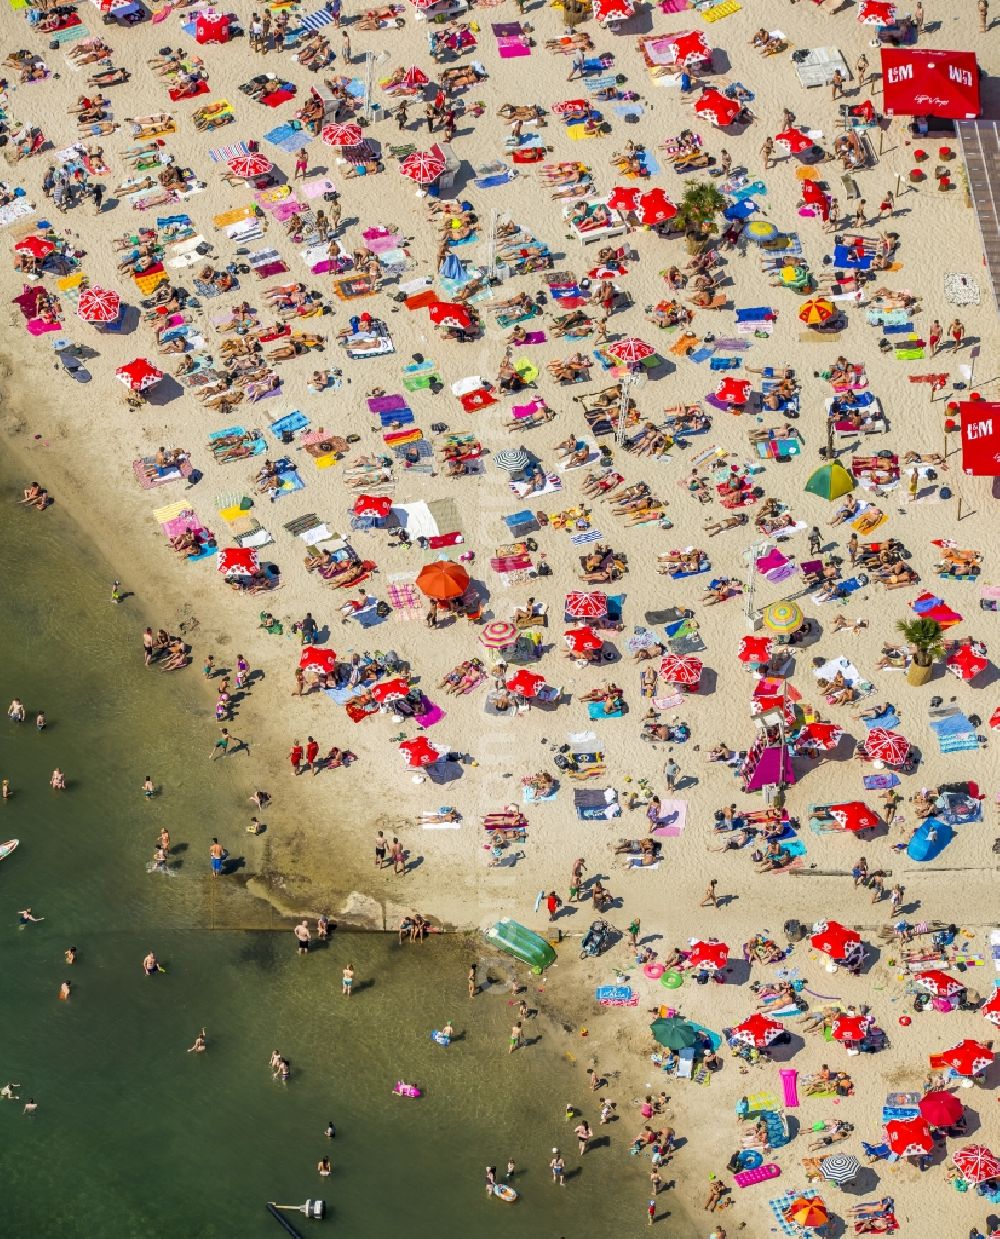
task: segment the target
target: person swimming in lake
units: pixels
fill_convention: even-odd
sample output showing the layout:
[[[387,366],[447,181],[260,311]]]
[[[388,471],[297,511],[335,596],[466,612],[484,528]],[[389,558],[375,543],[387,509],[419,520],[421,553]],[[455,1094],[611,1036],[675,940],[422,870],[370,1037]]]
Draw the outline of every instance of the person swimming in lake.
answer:
[[[187,1053],[201,1053],[207,1051],[206,1032],[204,1026],[197,1036],[192,1046],[188,1048]]]
[[[70,999],[71,995],[71,984],[68,980],[64,980],[61,985],[58,996],[60,1000],[66,1001]]]
[[[56,790],[64,790],[66,787],[66,778],[61,769],[57,767],[53,771],[50,777],[50,787]]]
[[[25,708],[23,704],[16,696],[11,702],[8,708],[7,715],[8,719],[14,722],[20,723],[24,721],[26,716]]]
[[[154,953],[150,950],[144,958],[142,966],[145,976],[152,976],[162,971]]]

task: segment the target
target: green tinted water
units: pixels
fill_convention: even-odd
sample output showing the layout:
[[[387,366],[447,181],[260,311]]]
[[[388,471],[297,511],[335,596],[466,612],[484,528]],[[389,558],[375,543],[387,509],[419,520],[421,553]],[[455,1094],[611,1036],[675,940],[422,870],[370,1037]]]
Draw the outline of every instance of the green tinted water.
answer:
[[[379,1239],[402,1232],[412,1239],[629,1235],[644,1232],[645,1176],[625,1153],[626,1132],[592,1154],[564,1191],[551,1185],[546,1168],[552,1144],[561,1144],[571,1171],[578,1163],[563,1104],[585,1101],[582,1072],[562,1059],[563,1036],[527,1026],[541,1041],[510,1058],[505,1051],[511,1011],[500,989],[469,1002],[464,988],[469,944],[444,938],[401,948],[390,938],[343,934],[304,960],[296,956],[291,933],[209,928],[267,923],[268,915],[231,877],[213,882],[207,871],[207,844],[216,833],[235,851],[247,816],[251,765],[239,756],[208,767],[213,721],[193,676],[172,677],[143,669],[135,604],[110,605],[110,573],[58,507],[43,515],[12,509],[13,481],[0,475],[3,515],[0,542],[3,707],[15,694],[25,700],[30,720],[18,728],[0,716],[0,775],[10,778],[14,797],[0,806],[0,838],[20,837],[21,848],[0,866],[0,1075],[40,1102],[36,1116],[22,1117],[21,1106],[0,1101],[4,1234],[183,1237],[280,1235],[263,1202],[325,1197],[332,1215],[324,1224],[291,1215],[304,1234]],[[521,1201],[512,1206],[485,1199],[482,1168],[516,1158]],[[148,875],[144,866],[162,824],[181,848],[176,876]],[[432,1043],[427,1033],[450,1017],[464,1037],[446,1050]],[[273,1048],[292,1060],[290,1085],[273,1083],[267,1061]],[[396,1099],[389,1090],[400,1075],[427,1090],[419,1101]],[[349,959],[357,970],[356,994],[348,1002],[339,995],[340,971]],[[146,979],[140,963],[150,948],[167,964],[167,975]],[[164,795],[147,804],[139,790],[146,772],[164,786]],[[69,791],[51,792],[47,779],[56,764],[68,774]],[[209,1053],[185,1053],[202,1024],[208,1028]],[[29,904],[45,923],[18,928],[15,913]],[[334,1162],[333,1177],[321,1181],[314,1164],[326,1152]],[[56,999],[64,976],[74,982],[71,1002]],[[51,720],[41,736],[32,723],[40,706]],[[70,944],[81,952],[73,969],[62,961]],[[332,1117],[340,1134],[331,1144],[322,1133]]]

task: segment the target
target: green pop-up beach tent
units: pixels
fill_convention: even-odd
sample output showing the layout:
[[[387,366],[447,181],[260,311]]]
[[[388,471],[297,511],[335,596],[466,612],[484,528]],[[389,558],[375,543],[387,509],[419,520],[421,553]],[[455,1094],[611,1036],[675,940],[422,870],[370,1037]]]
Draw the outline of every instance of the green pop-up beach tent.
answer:
[[[805,491],[831,501],[836,500],[854,489],[855,483],[849,471],[836,460],[819,467],[810,477],[805,486]]]

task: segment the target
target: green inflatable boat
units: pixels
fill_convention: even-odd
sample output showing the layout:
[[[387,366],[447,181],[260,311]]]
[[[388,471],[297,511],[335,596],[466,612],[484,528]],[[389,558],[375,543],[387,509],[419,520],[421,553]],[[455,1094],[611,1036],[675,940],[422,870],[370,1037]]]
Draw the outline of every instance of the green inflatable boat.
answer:
[[[487,939],[502,950],[530,966],[533,973],[539,976],[556,958],[556,951],[544,938],[515,921],[505,917],[486,932]]]

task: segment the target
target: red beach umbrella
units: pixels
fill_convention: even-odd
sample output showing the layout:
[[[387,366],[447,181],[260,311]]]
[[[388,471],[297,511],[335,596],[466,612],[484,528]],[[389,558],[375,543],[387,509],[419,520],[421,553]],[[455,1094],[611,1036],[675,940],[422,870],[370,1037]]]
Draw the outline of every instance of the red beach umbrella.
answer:
[[[116,377],[133,391],[138,392],[144,391],[154,386],[164,377],[163,373],[144,358],[138,358],[116,370]]]
[[[463,330],[470,330],[473,325],[473,320],[467,307],[459,303],[436,302],[430,305],[428,309],[430,320],[437,325],[453,326]]]
[[[641,194],[638,203],[637,214],[640,224],[647,226],[653,226],[668,222],[677,215],[678,209],[661,188],[656,187]]]
[[[725,127],[733,123],[741,109],[740,104],[724,95],[716,89],[712,88],[705,91],[694,105],[695,112],[709,120],[718,127]]]
[[[582,98],[558,101],[550,108],[554,115],[562,116],[582,110],[589,111],[592,105],[590,101]],[[634,189],[630,191],[623,190],[622,192],[632,192],[638,195],[639,189]]]
[[[469,585],[469,575],[461,565],[446,560],[442,560],[426,565],[421,571],[416,580],[416,585],[425,596],[439,601],[454,599],[464,594]]]
[[[573,591],[566,595],[564,611],[567,616],[576,619],[591,619],[602,618],[607,615],[607,596],[598,591],[587,592],[579,591]]]
[[[544,687],[546,682],[544,677],[525,668],[521,668],[511,679],[507,680],[506,685],[509,690],[527,699],[531,699],[537,696],[540,690]]]
[[[656,349],[640,339],[633,337],[629,337],[614,342],[608,346],[608,352],[618,360],[624,363],[637,363],[654,354]]]
[[[1000,989],[994,989],[994,990],[988,1001],[980,1008],[980,1013],[996,1027],[1000,1027]]]
[[[770,1044],[785,1031],[783,1025],[760,1012],[756,1012],[733,1028],[732,1033],[733,1039],[756,1048],[763,1048]]]
[[[798,155],[812,148],[814,143],[801,129],[791,128],[776,135],[774,140],[776,144],[788,150],[794,155]]]
[[[304,670],[316,670],[331,675],[336,669],[336,655],[334,650],[327,647],[307,646],[302,649],[299,663],[299,667]]]
[[[25,252],[39,260],[43,259],[53,252],[56,247],[53,242],[45,238],[34,235],[29,235],[13,245],[16,252]]]
[[[359,124],[353,123],[334,123],[324,127],[320,134],[321,139],[326,145],[337,148],[342,147],[354,147],[363,141],[363,132]]]
[[[730,404],[741,405],[748,400],[752,387],[751,381],[744,379],[738,379],[728,376],[721,381],[714,394],[720,400]]]
[[[985,1145],[966,1145],[953,1154],[952,1160],[964,1179],[973,1184],[1000,1177],[1000,1161]]]
[[[362,516],[372,514],[381,519],[387,518],[392,508],[392,500],[387,496],[378,496],[362,494],[357,497],[353,506],[353,511],[356,516]]]
[[[594,0],[592,7],[592,15],[599,24],[603,24],[610,20],[623,20],[632,16],[634,12],[634,5],[632,0]]]
[[[910,749],[909,743],[903,736],[898,733],[881,728],[873,728],[868,734],[863,747],[864,753],[871,758],[882,762],[888,765],[898,765],[905,761]]]
[[[219,572],[226,574],[254,575],[259,569],[259,561],[257,551],[253,548],[236,547],[217,550],[217,567]]]
[[[842,1015],[835,1018],[831,1026],[831,1035],[834,1040],[845,1042],[854,1042],[863,1040],[869,1026],[869,1022],[864,1016],[852,1015]]]
[[[688,962],[692,968],[706,971],[715,972],[725,967],[728,961],[729,951],[728,945],[723,942],[709,942],[698,940],[691,945]]]
[[[438,0],[411,0],[411,2],[415,8],[421,11],[428,9],[433,6],[433,4],[438,3]]]
[[[806,725],[800,734],[799,739],[806,739],[816,744],[824,751],[830,751],[836,748],[844,733],[843,729],[834,724],[827,722],[813,722]]]
[[[227,161],[227,167],[236,175],[245,179],[252,179],[263,175],[271,171],[273,164],[265,155],[255,152],[237,155]]]
[[[612,210],[627,212],[637,210],[640,193],[639,188],[615,186],[607,200],[607,206]]]
[[[839,825],[840,829],[854,833],[874,828],[878,823],[878,815],[863,802],[859,801],[853,801],[831,806],[829,811]]]
[[[409,690],[409,683],[405,677],[396,677],[387,681],[383,681],[375,684],[370,691],[375,700],[381,703],[393,697],[404,697]]]
[[[989,666],[989,660],[977,652],[971,644],[964,643],[948,657],[946,665],[949,670],[960,679],[964,681],[971,681]]]
[[[104,323],[116,321],[120,313],[121,301],[120,295],[116,291],[105,289],[95,286],[84,290],[80,295],[77,306],[78,316],[85,321],[93,323]]]
[[[807,180],[800,183],[800,190],[803,200],[807,203],[818,205],[823,203],[827,197],[826,193],[818,182]]]
[[[692,656],[686,656],[670,653],[662,659],[659,670],[660,675],[666,683],[686,686],[695,685],[699,683],[703,668],[702,660]]]
[[[674,63],[683,66],[688,66],[711,60],[712,56],[711,48],[704,34],[700,31],[687,31],[668,37],[674,54]]]
[[[898,1156],[915,1156],[931,1152],[934,1145],[934,1137],[926,1121],[922,1117],[905,1120],[892,1120],[886,1124],[887,1139],[891,1151]]]
[[[918,1104],[920,1115],[932,1126],[948,1127],[957,1122],[961,1117],[964,1111],[964,1107],[960,1100],[954,1094],[940,1090],[925,1093]]]
[[[427,74],[418,66],[410,66],[406,71],[403,78],[403,85],[411,89],[426,85],[430,80]]]
[[[603,647],[603,641],[591,627],[586,626],[575,629],[567,630],[564,635],[564,639],[571,650],[577,654],[598,651]]]
[[[445,160],[434,153],[417,151],[407,156],[398,164],[401,175],[418,184],[430,184],[439,177],[445,168]]]
[[[980,1042],[970,1039],[966,1039],[936,1057],[939,1061],[952,1068],[959,1074],[965,1076],[972,1076],[982,1071],[992,1063],[995,1054],[990,1048]]]
[[[844,959],[850,946],[862,942],[859,934],[836,921],[826,921],[810,938],[811,945],[829,956],[834,960]]]
[[[770,637],[742,636],[737,656],[738,660],[743,663],[766,663],[770,657],[772,644]]]
[[[916,985],[926,992],[936,997],[946,998],[954,996],[966,988],[960,981],[937,969],[931,969],[917,973],[914,978]]]
[[[440,755],[437,749],[425,736],[421,735],[412,739],[404,741],[399,744],[399,749],[405,757],[410,768],[417,769],[430,765],[437,761]]]
[[[859,23],[864,24],[883,26],[890,26],[896,21],[896,6],[888,0],[862,0],[858,10],[857,19]]]

